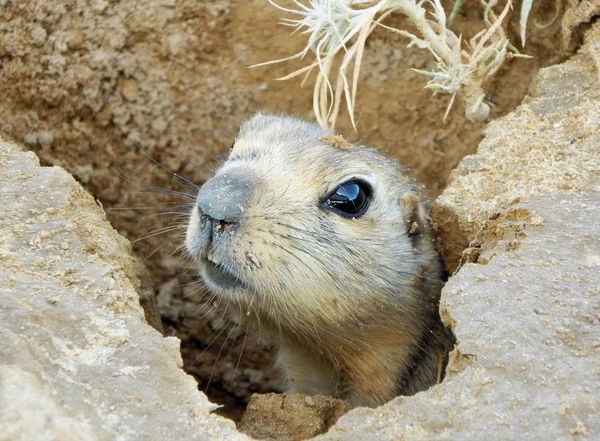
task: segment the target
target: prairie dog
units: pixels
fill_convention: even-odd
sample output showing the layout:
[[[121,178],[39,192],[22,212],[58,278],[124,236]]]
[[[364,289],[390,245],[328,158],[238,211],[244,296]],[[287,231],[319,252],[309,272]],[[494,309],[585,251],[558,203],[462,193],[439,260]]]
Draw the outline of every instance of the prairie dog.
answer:
[[[443,268],[433,242],[425,203],[399,164],[370,148],[346,142],[342,137],[295,118],[258,114],[243,124],[225,163],[200,189],[187,228],[186,247],[207,287],[233,310],[244,311],[250,327],[255,320],[278,336],[278,358],[288,393],[321,394],[345,399],[353,406],[377,406],[400,394],[411,394],[436,384],[451,341],[437,315]]]

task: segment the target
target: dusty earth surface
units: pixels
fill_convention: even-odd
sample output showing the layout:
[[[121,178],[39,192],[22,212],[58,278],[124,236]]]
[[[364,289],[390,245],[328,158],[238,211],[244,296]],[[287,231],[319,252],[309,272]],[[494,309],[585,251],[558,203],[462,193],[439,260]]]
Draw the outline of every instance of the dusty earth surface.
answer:
[[[175,213],[182,202],[130,182],[182,190],[167,173],[137,150],[138,146],[164,166],[200,184],[232,142],[239,121],[255,110],[287,112],[310,118],[310,89],[297,83],[272,81],[300,65],[292,63],[247,70],[252,63],[288,56],[302,48],[302,41],[276,22],[281,13],[259,1],[248,2],[169,0],[141,4],[133,0],[68,2],[33,0],[0,2],[0,90],[4,99],[0,111],[0,133],[38,154],[43,164],[63,166],[101,202],[113,226],[134,242],[134,250],[149,268],[139,290],[156,299],[167,334],[180,336],[185,367],[215,401],[227,404],[226,413],[237,420],[250,393],[276,390],[276,376],[265,367],[270,364],[269,353],[252,348],[252,338],[225,322],[221,311],[202,300],[202,289],[193,283],[193,270],[182,274],[180,260],[172,253],[179,245],[178,213],[156,216],[162,212]],[[488,263],[496,254],[517,251],[522,244],[524,225],[544,222],[520,203],[529,196],[546,194],[546,188],[575,192],[587,187],[593,176],[594,119],[587,116],[598,114],[596,104],[597,63],[591,43],[574,62],[543,71],[533,85],[526,105],[490,127],[477,155],[465,160],[451,178],[451,185],[435,205],[445,257],[452,271],[465,262]],[[360,117],[358,138],[368,145],[379,146],[408,166],[433,197],[446,187],[450,173],[465,155],[475,152],[485,125],[468,122],[457,105],[446,123],[441,122],[448,97],[434,97],[422,88],[427,80],[406,67],[427,68],[428,57],[387,32],[375,31],[366,54],[358,103]],[[498,106],[493,111],[494,118],[506,114],[521,102],[537,69],[565,59],[570,53],[563,50],[559,19],[546,28],[532,26],[526,52],[535,58],[512,60],[487,87]],[[478,2],[467,2],[455,25],[467,37],[480,29],[481,13]],[[555,10],[555,1],[538,1],[531,14],[541,22],[550,22]],[[582,417],[576,424],[574,435],[593,433]],[[368,422],[379,415],[397,415],[394,406],[370,414]],[[518,32],[516,17],[507,25],[510,36]],[[338,130],[347,135],[353,132],[345,118]],[[569,48],[576,49],[581,41],[577,31]],[[562,83],[544,81],[544,77],[563,78]],[[351,423],[334,432],[348,434]],[[524,158],[538,167],[522,168]],[[175,231],[153,235],[172,225]],[[574,123],[562,126],[561,121],[568,116]],[[392,17],[389,24],[398,25],[402,18]],[[532,133],[539,144],[530,144]]]

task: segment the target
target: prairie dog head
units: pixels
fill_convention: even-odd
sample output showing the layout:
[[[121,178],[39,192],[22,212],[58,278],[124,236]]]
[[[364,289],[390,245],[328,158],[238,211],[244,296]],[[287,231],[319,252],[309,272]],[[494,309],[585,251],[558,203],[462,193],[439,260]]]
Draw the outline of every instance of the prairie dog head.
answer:
[[[341,326],[348,328],[363,327],[389,320],[404,320],[408,329],[414,323],[415,335],[420,332],[425,299],[419,288],[425,272],[439,272],[436,254],[430,237],[425,208],[415,189],[396,162],[383,156],[373,149],[346,143],[343,139],[314,125],[293,118],[259,114],[243,124],[225,163],[201,188],[187,229],[186,246],[210,291],[239,305],[252,305],[260,316],[277,327],[301,335],[334,332]]]

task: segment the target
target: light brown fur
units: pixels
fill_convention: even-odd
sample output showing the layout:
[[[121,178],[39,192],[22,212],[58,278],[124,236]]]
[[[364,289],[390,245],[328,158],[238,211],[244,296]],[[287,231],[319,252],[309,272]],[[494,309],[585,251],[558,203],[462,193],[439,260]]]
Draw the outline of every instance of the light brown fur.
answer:
[[[346,399],[353,406],[377,406],[400,394],[409,394],[427,388],[437,381],[440,359],[444,359],[451,344],[451,338],[439,320],[437,309],[443,269],[434,247],[426,206],[414,186],[395,162],[382,156],[372,149],[357,145],[342,149],[327,142],[330,133],[294,118],[258,115],[243,125],[228,160],[212,179],[199,191],[198,206],[191,214],[186,243],[190,255],[197,261],[206,286],[234,309],[251,312],[247,316],[273,332],[280,339],[278,361],[286,381],[286,391],[291,393],[324,394]],[[373,190],[371,205],[363,216],[355,218],[342,217],[320,206],[323,197],[343,182],[356,178],[367,181]],[[235,280],[234,286],[220,284],[210,271],[211,264]]]

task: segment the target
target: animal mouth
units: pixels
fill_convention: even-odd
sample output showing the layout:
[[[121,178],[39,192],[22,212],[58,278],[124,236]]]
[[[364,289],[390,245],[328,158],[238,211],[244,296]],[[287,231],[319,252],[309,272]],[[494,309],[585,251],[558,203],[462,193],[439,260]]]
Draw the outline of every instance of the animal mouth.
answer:
[[[226,290],[231,290],[244,288],[244,283],[220,265],[213,262],[207,259],[203,259],[202,261],[204,268],[203,274],[207,282],[214,285],[219,288]]]

